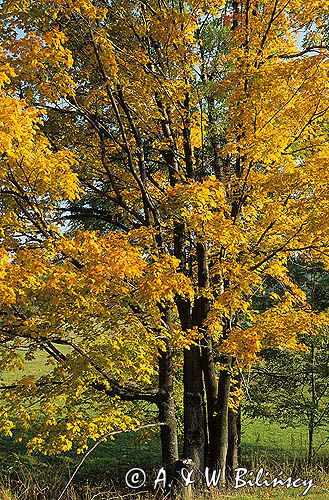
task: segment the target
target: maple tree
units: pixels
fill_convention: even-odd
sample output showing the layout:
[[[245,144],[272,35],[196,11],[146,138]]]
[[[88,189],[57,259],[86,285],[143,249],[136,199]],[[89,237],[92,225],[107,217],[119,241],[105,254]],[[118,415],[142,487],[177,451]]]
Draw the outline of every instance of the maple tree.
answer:
[[[1,179],[0,344],[2,369],[16,371],[12,385],[2,386],[2,427],[5,432],[35,430],[29,448],[53,454],[75,447],[81,452],[89,442],[118,427],[125,429],[137,426],[139,401],[158,405],[164,463],[172,469],[178,459],[174,374],[184,371],[184,458],[191,458],[197,469],[221,467],[224,480],[228,441],[228,409],[235,406],[240,392],[232,390],[234,374],[253,363],[263,347],[299,349],[298,336],[326,322],[326,315],[313,313],[303,292],[289,277],[286,260],[294,253],[328,265],[328,68],[328,50],[321,40],[327,3],[305,0],[222,3],[214,0],[164,1],[19,0],[1,3]],[[21,376],[19,370],[40,352],[47,354],[47,371],[41,378]],[[282,292],[269,295],[269,307],[260,312],[253,305],[254,295],[265,293],[268,278],[281,282]],[[306,46],[300,49],[296,33],[306,31],[311,22],[317,31],[306,38]]]

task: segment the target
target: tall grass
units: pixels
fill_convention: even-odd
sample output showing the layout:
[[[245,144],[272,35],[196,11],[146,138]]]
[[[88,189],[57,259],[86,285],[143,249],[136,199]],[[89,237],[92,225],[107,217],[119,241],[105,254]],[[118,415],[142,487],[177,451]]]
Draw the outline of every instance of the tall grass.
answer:
[[[129,490],[124,483],[125,473],[132,467],[143,467],[147,472],[150,479],[144,489],[148,491],[140,496],[145,500],[160,500],[165,497],[162,491],[152,491],[153,483],[160,465],[160,450],[158,437],[154,436],[146,441],[135,435],[120,435],[115,441],[103,443],[85,461],[61,500],[135,500],[138,496],[138,491]],[[329,477],[328,473],[329,455],[327,447],[323,447],[317,456],[315,464],[311,470],[307,464],[304,442],[305,429],[282,429],[278,426],[256,421],[249,427],[245,425],[243,435],[243,466],[256,472],[261,466],[269,472],[272,479],[278,472],[283,471],[283,477],[300,477],[304,479],[313,478],[314,484],[306,498],[325,500],[329,499]],[[0,500],[57,500],[67,484],[81,458],[72,454],[56,458],[46,459],[40,456],[28,457],[22,443],[17,443],[7,438],[0,440]],[[278,499],[301,498],[303,487],[296,489],[274,488],[243,488],[236,491],[233,487],[225,489],[214,489],[195,496],[195,500],[207,499],[217,500],[226,499]],[[319,443],[323,440],[319,435]]]
[[[66,485],[72,471],[52,466],[47,470],[28,467],[27,465],[20,465],[0,477],[0,500],[58,500]],[[154,499],[159,500],[166,498],[162,490],[152,491],[153,481],[156,471],[150,471],[151,479],[142,492],[130,490],[122,484],[120,485],[111,479],[110,473],[108,479],[98,483],[91,480],[73,482],[60,500],[120,500],[140,498],[144,500]],[[270,477],[274,477],[282,469],[284,478],[290,476],[306,479],[313,478],[314,484],[306,498],[327,500],[329,496],[329,477],[322,465],[318,464],[310,470],[306,463],[300,461],[292,462],[288,459],[284,462],[274,463],[269,456],[266,460],[263,456],[261,463],[254,462],[249,469],[257,471],[260,466],[270,473]],[[280,487],[274,488],[243,488],[236,491],[231,485],[226,488],[213,488],[209,491],[194,495],[195,500],[207,499],[211,500],[230,499],[270,499],[301,498],[304,487],[293,489],[288,489]],[[176,500],[187,500],[182,494]]]

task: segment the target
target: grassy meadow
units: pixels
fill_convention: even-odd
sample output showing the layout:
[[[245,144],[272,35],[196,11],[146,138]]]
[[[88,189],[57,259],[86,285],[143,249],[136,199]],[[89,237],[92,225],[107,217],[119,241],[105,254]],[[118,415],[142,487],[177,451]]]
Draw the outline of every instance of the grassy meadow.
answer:
[[[115,440],[100,444],[81,466],[71,486],[62,498],[69,500],[85,499],[85,500],[136,497],[136,492],[127,488],[124,481],[125,474],[132,467],[142,467],[147,473],[148,480],[141,492],[143,498],[161,498],[162,492],[150,494],[148,490],[152,487],[157,471],[160,467],[160,443],[157,436],[149,432],[145,434],[137,433],[119,435]],[[306,467],[307,429],[300,427],[293,429],[282,429],[278,424],[257,420],[244,419],[243,424],[242,444],[243,460],[242,466],[254,471],[263,466],[272,477],[282,469],[285,477],[290,475],[307,479],[312,477],[315,483],[306,497],[312,499],[328,499],[329,479],[326,473],[329,461],[329,443],[322,447],[316,459],[316,464],[311,471]],[[17,443],[11,438],[2,438],[0,442],[0,498],[11,500],[57,500],[82,457],[70,453],[52,458],[33,455],[27,455],[23,443]],[[246,499],[250,498],[269,499],[301,498],[302,488],[271,488],[213,489],[210,497],[216,499],[233,498]],[[325,432],[316,436],[316,445],[319,446],[325,439]]]
[[[140,494],[143,499],[162,498],[164,493],[160,490],[151,493],[154,480],[161,465],[161,448],[157,430],[148,429],[134,433],[120,434],[115,439],[99,444],[78,469],[70,486],[60,500],[97,500],[133,498]],[[329,475],[327,474],[329,462],[329,447],[328,432],[324,429],[315,435],[315,450],[318,450],[314,466],[310,472],[307,463],[307,427],[282,428],[279,424],[260,419],[246,418],[242,419],[242,462],[241,466],[256,471],[261,467],[270,472],[270,477],[283,470],[283,477],[313,478],[314,485],[306,497],[310,499],[329,499]],[[83,456],[71,452],[55,457],[45,457],[41,455],[29,455],[23,443],[11,438],[1,437],[0,442],[0,500],[59,500],[60,496]],[[238,490],[231,487],[225,489],[213,488],[208,498],[217,499],[271,499],[300,498],[304,488],[242,488]],[[147,481],[144,488],[135,491],[127,488],[124,478],[127,470],[138,466],[147,472]],[[41,376],[47,369],[45,356],[40,355],[36,360],[27,362],[23,374]],[[1,384],[12,383],[16,378],[14,374],[2,373]]]

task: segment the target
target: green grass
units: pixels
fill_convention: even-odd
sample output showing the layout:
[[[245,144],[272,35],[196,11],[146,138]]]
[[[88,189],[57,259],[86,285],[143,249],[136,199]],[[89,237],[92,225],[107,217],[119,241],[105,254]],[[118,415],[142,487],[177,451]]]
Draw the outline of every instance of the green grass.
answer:
[[[250,470],[256,470],[260,465],[271,472],[283,469],[287,478],[287,471],[298,471],[302,473],[301,477],[309,478],[314,475],[315,485],[307,496],[308,499],[329,499],[328,475],[324,471],[328,469],[329,459],[329,443],[322,447],[317,455],[314,469],[309,471],[306,464],[307,450],[307,427],[283,428],[277,423],[272,423],[259,419],[244,419],[242,427],[242,464]],[[111,489],[110,495],[97,495],[96,500],[119,498],[130,493],[124,485],[124,474],[132,467],[140,467],[148,471],[153,479],[161,464],[161,450],[159,437],[156,432],[149,434],[147,438],[140,433],[121,434],[115,440],[100,444],[83,464],[75,478],[75,483],[66,498],[72,500],[84,499],[91,500],[95,494]],[[82,457],[72,453],[50,458],[39,455],[28,456],[24,443],[17,443],[11,438],[0,438],[0,500],[49,500],[56,499]],[[240,490],[214,490],[212,499],[251,499],[256,498],[262,500],[272,499],[301,498],[301,490],[279,489],[244,488]],[[40,376],[45,373],[46,356],[40,355],[36,360],[27,362],[23,374]],[[1,384],[11,383],[20,376],[21,372],[14,374],[2,373]],[[315,448],[320,447],[328,435],[328,431],[323,430],[315,435]],[[14,489],[18,493],[17,498],[10,492]],[[29,495],[24,494],[28,489]]]
[[[308,446],[308,432],[306,426],[299,426],[295,428],[284,428],[277,423],[268,421],[261,419],[244,419],[242,426],[242,437],[244,456],[250,461],[256,456],[260,457],[270,455],[275,459],[280,458],[285,458],[292,459],[297,457],[306,459]],[[329,457],[329,442],[326,443],[329,434],[329,430],[324,428],[315,433],[314,444],[319,460]]]
[[[305,461],[307,456],[307,431],[306,427],[290,428],[282,428],[277,424],[256,419],[252,421],[245,419],[242,431],[242,442],[243,464],[249,467],[265,463],[271,466],[280,462],[290,464],[296,460]],[[160,441],[156,433],[147,438],[139,433],[120,434],[115,440],[100,444],[87,460],[81,469],[81,475],[100,476],[113,472],[116,476],[121,474],[130,467],[139,466],[148,469],[159,467],[161,460],[161,452]],[[48,463],[66,466],[72,466],[80,460],[80,456],[70,453],[52,458],[44,458],[40,456],[27,456],[23,443],[16,443],[12,438],[1,438],[0,443],[0,467],[4,468],[5,464],[11,467],[13,463],[18,463],[34,465]],[[327,443],[322,449],[317,458],[320,464],[329,457],[329,444]],[[316,435],[315,443],[318,447],[325,438],[326,433],[323,431]]]
[[[124,484],[125,473],[132,467],[141,467],[147,470],[152,483],[160,466],[160,442],[157,436],[141,439],[141,434],[121,434],[115,440],[100,444],[82,465],[75,479],[75,485],[67,498],[71,500],[89,498],[102,491],[111,490],[111,496],[98,495],[97,499],[113,498],[115,491],[121,491],[119,497],[131,493]],[[324,471],[325,461],[328,456],[328,446],[322,449],[321,459],[313,471],[309,471],[305,463],[307,434],[305,428],[283,429],[277,424],[271,424],[258,420],[252,422],[244,420],[243,433],[243,466],[255,471],[260,465],[271,472],[271,478],[274,471],[284,470],[284,476],[288,477],[293,470],[305,479],[313,477],[315,484],[306,498],[310,499],[329,499],[328,478]],[[39,488],[55,488],[58,495],[81,458],[71,453],[50,459],[39,456],[27,456],[22,443],[16,443],[11,439],[7,438],[0,441],[0,483],[14,482],[17,490],[17,484],[28,483],[31,490],[35,491],[34,479],[38,478]],[[257,498],[265,500],[270,499],[300,498],[303,488],[294,489],[268,488],[244,488],[237,490],[214,490],[213,495],[214,500],[228,498],[250,499]],[[24,496],[18,496],[19,500],[25,500]],[[52,500],[47,495],[44,500]],[[297,468],[295,460],[299,461]],[[26,499],[33,500],[33,496]],[[15,497],[7,497],[11,500]]]
[[[11,370],[3,370],[0,374],[0,385],[12,384],[15,380],[19,380],[23,376],[33,376],[37,379],[43,375],[48,374],[52,370],[54,365],[49,363],[49,355],[43,351],[39,351],[35,354],[35,358],[30,360],[24,360],[24,364],[23,369]],[[73,350],[70,347],[64,346],[60,350],[64,353],[62,354],[67,354]]]

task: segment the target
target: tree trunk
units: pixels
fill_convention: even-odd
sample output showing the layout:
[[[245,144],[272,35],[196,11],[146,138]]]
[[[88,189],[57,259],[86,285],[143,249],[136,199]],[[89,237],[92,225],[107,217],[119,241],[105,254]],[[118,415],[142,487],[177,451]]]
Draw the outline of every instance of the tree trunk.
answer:
[[[315,367],[316,363],[315,356],[315,349],[312,343],[311,350],[311,392],[312,396],[311,411],[308,427],[308,465],[311,466],[313,462],[314,446],[313,448],[314,427],[315,415],[317,400],[316,390],[315,377]]]
[[[231,478],[234,477],[234,471],[238,466],[241,460],[241,406],[239,405],[236,412],[229,407],[228,414],[228,443],[227,462],[226,467],[227,477]],[[241,376],[237,375],[231,383],[231,392],[241,388]]]
[[[228,410],[228,447],[226,469],[226,473],[228,478],[234,478],[234,470],[238,467],[241,460],[241,408],[239,405],[238,411],[233,411],[230,407]]]
[[[203,351],[209,345],[202,340],[201,346],[193,346],[188,350],[185,351],[184,360],[184,457],[192,459],[196,468],[203,472],[205,464],[205,459],[207,448],[207,424],[202,371],[204,360],[204,352],[201,356],[201,350]],[[210,307],[209,298],[202,296],[202,290],[208,286],[209,278],[209,273],[207,261],[207,250],[205,245],[198,243],[197,248],[198,280],[198,285],[201,295],[196,300],[193,308],[191,322],[192,326],[196,326],[200,329],[207,317]],[[207,367],[211,359],[209,357]]]
[[[203,384],[202,377],[200,346],[192,346],[189,350],[185,350],[184,357],[184,453],[184,458],[192,460],[196,469],[203,471],[204,467],[205,443],[205,432],[204,423],[205,419],[204,410]]]
[[[160,351],[159,364],[159,399],[158,403],[159,413],[159,419],[162,424],[160,429],[162,452],[162,462],[167,472],[169,481],[173,477],[177,460],[179,455],[178,448],[178,443],[177,428],[173,378],[172,355],[168,341],[166,351]],[[164,311],[164,320],[170,329],[171,323],[170,309]]]
[[[204,466],[205,442],[205,415],[200,346],[195,345],[184,351],[184,364],[183,373],[184,395],[184,444],[183,455],[185,459],[191,459],[194,465],[198,469],[203,470]],[[181,271],[187,273],[184,251],[185,232],[184,225],[177,223],[175,227],[174,240],[175,256],[180,259],[181,264],[180,267]],[[191,302],[180,297],[176,297],[176,303],[180,318],[182,329],[185,331],[192,327]]]
[[[215,436],[217,432],[216,407],[217,395],[218,391],[215,365],[213,356],[212,343],[212,339],[206,335],[202,341],[202,367],[204,376],[204,380],[206,392],[207,406],[208,441],[206,449],[205,461],[208,466],[214,461],[213,456],[215,450],[214,446]]]
[[[165,423],[161,427],[162,462],[164,466],[168,471],[175,468],[175,464],[178,459],[178,448],[177,427],[175,411],[175,404],[173,386],[171,350],[168,347],[167,351],[161,351],[159,363],[159,388],[160,398],[158,406],[159,408],[159,418],[161,423]]]
[[[214,173],[217,179],[222,181],[224,180],[226,171],[228,166],[227,164],[228,160],[227,157],[223,157],[223,150],[225,146],[225,139],[216,128],[218,126],[216,117],[215,104],[215,99],[211,94],[208,98],[208,121],[212,129],[210,137],[210,141],[213,149],[213,160],[212,164]],[[209,79],[212,80],[211,76]]]
[[[212,446],[213,450],[210,466],[211,469],[216,469],[220,470],[220,479],[221,483],[225,483],[226,479],[226,463],[228,447],[228,430],[229,426],[228,421],[228,408],[230,388],[231,378],[231,371],[233,360],[231,356],[226,355],[222,355],[220,361],[223,368],[220,372],[218,384],[218,395],[216,405],[216,424],[217,429]]]
[[[313,462],[314,446],[313,448],[314,429],[313,423],[312,420],[309,424],[308,435],[308,466],[312,466]]]

